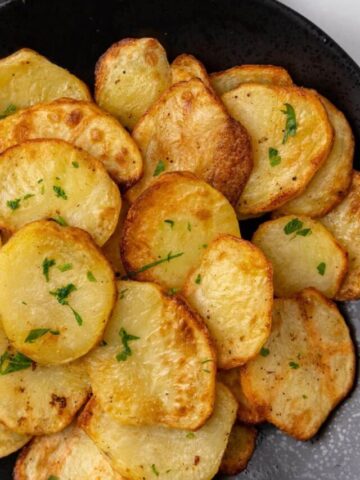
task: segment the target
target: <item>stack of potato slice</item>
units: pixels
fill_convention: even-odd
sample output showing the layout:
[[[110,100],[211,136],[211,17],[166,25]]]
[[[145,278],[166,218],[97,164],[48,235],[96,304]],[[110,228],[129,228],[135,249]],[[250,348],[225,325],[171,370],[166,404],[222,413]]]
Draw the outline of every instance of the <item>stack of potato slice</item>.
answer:
[[[233,476],[246,468],[256,446],[257,425],[267,421],[297,439],[306,440],[314,436],[335,406],[348,394],[354,382],[355,354],[349,330],[334,300],[360,299],[360,214],[359,205],[360,173],[353,171],[354,138],[344,114],[317,92],[296,86],[284,68],[266,65],[241,65],[209,75],[199,59],[184,53],[170,63],[163,47],[153,38],[123,39],[104,52],[96,67],[95,104],[83,82],[35,52],[23,49],[0,61],[0,338],[0,458],[24,447],[15,465],[14,480],[150,480],[160,476],[172,480],[210,480],[219,472]],[[259,219],[251,241],[242,239],[238,222],[272,212],[265,222]]]

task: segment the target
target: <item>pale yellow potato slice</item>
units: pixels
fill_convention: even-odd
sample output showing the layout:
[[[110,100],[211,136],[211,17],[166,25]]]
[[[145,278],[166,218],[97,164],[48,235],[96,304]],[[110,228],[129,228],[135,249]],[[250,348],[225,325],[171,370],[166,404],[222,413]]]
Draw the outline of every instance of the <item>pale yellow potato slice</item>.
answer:
[[[349,300],[354,300],[360,298],[360,172],[354,171],[350,190],[347,196],[337,207],[322,218],[319,219],[324,226],[331,232],[343,247],[347,250],[349,257],[349,269],[340,289],[336,295],[336,299],[344,301]]]
[[[271,265],[260,250],[249,242],[229,235],[221,235],[206,248],[198,267],[193,270],[187,279],[184,287],[183,293],[195,310],[200,313],[209,329],[217,350],[217,359],[219,368],[229,369],[244,364],[258,353],[270,334],[273,297],[272,270]]]
[[[91,100],[90,92],[87,86],[79,79],[66,70],[52,63],[48,59],[31,49],[23,48],[4,58],[0,59],[0,115],[4,114],[8,111],[28,107],[37,103],[51,101],[62,97],[66,97],[81,100]]]
[[[129,208],[128,202],[126,200],[122,202],[121,210],[119,218],[118,223],[112,236],[108,240],[102,247],[102,251],[104,255],[109,262],[113,269],[117,278],[121,278],[121,277],[126,275],[125,269],[122,263],[120,248],[121,242],[121,238],[124,224]]]
[[[307,215],[311,217],[321,217],[338,205],[345,196],[351,184],[354,149],[354,137],[350,126],[343,113],[338,110],[332,103],[325,98],[320,96],[321,100],[325,107],[331,123],[334,129],[334,143],[331,151],[327,159],[312,179],[302,194],[284,205],[280,209],[275,212],[275,216],[292,214],[303,215]]]
[[[41,436],[36,438],[22,451],[17,460],[14,470],[14,480],[52,480],[56,479],[63,480],[126,480],[122,476],[114,471],[107,458],[97,447],[82,429],[72,424],[64,430],[58,433],[47,436]]]
[[[291,78],[287,71],[282,67],[270,65],[242,65],[238,66],[235,66],[226,70],[213,73],[210,76],[210,81],[212,86],[218,95],[222,95],[236,88],[242,84],[247,83],[272,84],[283,86],[291,86],[293,83]]]
[[[333,141],[333,131],[325,109],[317,95],[312,91],[293,86],[284,87],[276,85],[265,85],[249,83],[241,85],[221,97],[230,114],[246,128],[251,136],[254,159],[254,168],[237,204],[238,218],[246,218],[264,213],[278,208],[302,192],[329,155]]]
[[[257,430],[253,427],[235,423],[232,429],[226,449],[220,465],[220,472],[227,475],[235,475],[246,469],[248,463],[252,456],[255,449],[257,433]]]
[[[328,300],[314,289],[307,289],[291,299],[275,299],[273,314],[273,323],[271,335],[265,346],[267,354],[258,356],[241,369],[241,382],[246,396],[262,409],[267,420],[290,435],[300,440],[307,440],[316,434],[321,425],[335,407],[349,392],[353,384],[355,372],[355,358],[354,347],[346,324],[335,304]]]
[[[7,428],[4,424],[0,422],[0,458],[7,456],[23,447],[31,438],[31,436],[21,434],[14,432]]]
[[[102,412],[95,398],[90,401],[80,418],[80,425],[101,450],[108,455],[114,468],[121,474],[133,480],[152,480],[157,476],[172,480],[209,480],[217,473],[236,415],[236,402],[229,390],[224,385],[218,384],[214,412],[205,425],[195,432],[189,432],[157,426],[141,426],[137,427],[122,425],[114,420],[108,415]],[[142,453],[134,456],[134,452]]]
[[[172,82],[174,84],[183,81],[187,81],[196,78],[200,79],[208,88],[212,89],[209,77],[205,68],[203,64],[196,58],[192,55],[188,54],[182,54],[177,56],[171,64]]]
[[[103,165],[97,160],[85,152],[64,141],[51,139],[53,140],[33,140],[22,143],[11,148],[0,154],[0,227],[13,233],[28,223],[37,220],[52,218],[69,225],[81,228],[91,234],[97,244],[101,245],[107,241],[114,231],[118,220],[121,206],[121,198],[118,188],[108,175]]]
[[[140,120],[133,132],[133,137],[141,150],[144,161],[144,173],[141,180],[126,193],[131,202],[157,178],[163,171],[189,171],[209,183],[225,195],[231,203],[236,204],[252,169],[252,154],[249,136],[244,128],[230,117],[219,98],[210,91],[200,79],[194,79],[186,82],[181,82],[168,89]]]
[[[167,58],[165,50],[155,38],[125,38],[111,46],[100,58],[96,66],[95,98],[98,104],[120,120],[123,125],[132,129],[139,119],[157,99],[165,89],[171,85],[171,70]]]
[[[189,309],[185,302],[176,296],[167,296],[156,284],[121,280],[118,284],[118,301],[104,333],[104,343],[88,355],[87,362],[92,389],[103,409],[123,424],[138,425],[159,424],[182,429],[195,429],[203,425],[212,412],[215,392],[216,356],[208,332],[200,317]]]
[[[31,139],[48,138],[55,138],[66,141],[84,150],[102,162],[107,170],[117,183],[124,187],[128,187],[137,181],[142,173],[142,159],[139,151],[135,143],[129,134],[116,119],[104,112],[93,103],[68,99],[61,99],[53,102],[36,105],[28,109],[21,111],[10,116],[0,122],[0,152],[14,145]]]
[[[115,302],[116,292],[113,272],[106,260],[84,231],[70,227],[62,227],[54,222],[39,221],[29,224],[17,232],[0,251],[0,316],[4,330],[12,345],[23,354],[42,364],[57,364],[71,361],[87,353],[101,338],[106,324]]]
[[[274,291],[277,297],[287,297],[307,287],[314,287],[331,299],[335,297],[347,272],[348,266],[347,253],[330,232],[319,222],[308,217],[302,216],[297,217],[289,215],[261,224],[253,236],[252,242],[262,250],[267,258],[271,261],[273,267]]]
[[[220,234],[228,233],[240,237],[239,227],[235,212],[224,196],[209,185],[187,172],[173,172],[161,176],[156,183],[147,189],[130,208],[124,226],[121,246],[123,263],[130,277],[139,280],[156,282],[167,288],[181,288],[191,270],[197,266],[207,245]]]

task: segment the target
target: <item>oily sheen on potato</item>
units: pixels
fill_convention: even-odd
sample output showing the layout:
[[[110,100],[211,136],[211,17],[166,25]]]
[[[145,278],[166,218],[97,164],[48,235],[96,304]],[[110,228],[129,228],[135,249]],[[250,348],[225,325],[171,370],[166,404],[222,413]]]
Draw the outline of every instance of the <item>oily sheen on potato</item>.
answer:
[[[302,216],[295,217],[289,215],[261,224],[255,233],[252,240],[254,244],[260,248],[272,263],[274,276],[274,291],[276,296],[287,297],[307,287],[314,287],[331,299],[335,297],[345,277],[348,267],[347,253],[340,245],[332,234],[319,222],[308,217]]]
[[[116,292],[113,272],[107,262],[86,232],[70,227],[63,227],[53,222],[42,221],[29,224],[17,232],[0,251],[0,315],[3,327],[14,348],[33,360],[42,364],[57,364],[71,361],[85,354],[100,340],[115,301]]]
[[[293,86],[250,84],[241,85],[221,97],[230,114],[247,129],[251,137],[254,162],[253,170],[237,204],[238,218],[246,218],[259,215],[278,208],[301,193],[324,162],[331,151],[333,139],[333,131],[325,109],[318,96],[312,91]]]
[[[347,395],[353,384],[355,371],[355,361],[354,348],[346,323],[335,305],[313,289],[307,289],[293,298],[275,300],[273,314],[273,325],[271,335],[264,348],[263,353],[248,363],[241,371],[241,380],[246,396],[263,410],[266,419],[290,435],[300,440],[307,440],[314,436],[333,408]]]
[[[139,280],[156,282],[167,288],[181,288],[191,270],[199,264],[202,255],[210,242],[220,234],[229,234],[240,236],[239,227],[235,212],[224,196],[209,185],[187,172],[171,172],[163,175],[139,197],[129,210],[124,226],[121,246],[123,263],[130,277]]]
[[[129,134],[116,119],[102,111],[93,103],[68,99],[62,99],[47,103],[40,104],[14,114],[6,118],[0,122],[0,152],[14,145],[31,139],[48,138],[54,138],[66,141],[84,150],[103,163],[106,169],[117,183],[124,187],[128,187],[134,183],[140,178],[142,171],[142,160],[139,150]]]
[[[121,199],[118,189],[115,184],[110,178],[100,162],[85,152],[61,140],[48,139],[28,141],[15,146],[0,154],[0,227],[13,233],[26,224],[36,220],[52,218],[61,224],[79,227],[91,234],[95,241],[100,245],[106,242],[115,229],[118,219],[121,206]]]
[[[31,436],[17,433],[7,428],[4,424],[0,422],[0,458],[7,456],[23,447],[31,438]]]
[[[198,59],[193,56],[189,54],[182,54],[177,56],[171,64],[172,84],[174,84],[183,81],[187,81],[196,78],[200,79],[208,88],[212,89],[210,82],[207,72],[204,66]]]
[[[236,403],[231,393],[225,386],[218,384],[214,412],[205,425],[195,432],[187,432],[183,430],[171,429],[160,426],[130,426],[122,425],[102,411],[99,404],[95,398],[90,401],[80,418],[80,425],[101,450],[108,455],[114,468],[127,478],[134,480],[152,480],[156,477],[165,477],[170,480],[212,479],[217,472],[236,416]],[[134,452],[141,452],[141,455],[134,455]]]
[[[232,428],[226,449],[221,462],[220,468],[220,472],[227,475],[236,475],[245,469],[254,452],[255,448],[257,432],[255,428],[237,423]]]
[[[213,241],[205,250],[198,267],[193,270],[186,281],[183,293],[195,310],[199,312],[204,320],[214,340],[217,351],[217,359],[219,368],[231,368],[244,364],[258,353],[270,334],[271,324],[271,314],[273,297],[272,270],[271,266],[261,251],[249,242],[230,235],[222,235]]]
[[[175,428],[186,429],[195,429],[201,426],[212,413],[215,391],[216,358],[208,333],[200,317],[189,309],[183,300],[175,296],[168,296],[155,284],[121,280],[118,284],[118,301],[104,333],[104,343],[90,353],[87,362],[91,385],[95,396],[103,409],[123,424],[137,425],[146,424],[161,424]]]
[[[139,122],[133,132],[133,136],[142,153],[144,161],[144,173],[142,179],[126,194],[131,202],[165,171],[190,171],[210,184],[224,194],[232,204],[236,203],[252,169],[252,155],[249,136],[244,128],[231,118],[218,98],[198,79],[193,79],[186,82],[181,82],[172,86],[152,106]]]

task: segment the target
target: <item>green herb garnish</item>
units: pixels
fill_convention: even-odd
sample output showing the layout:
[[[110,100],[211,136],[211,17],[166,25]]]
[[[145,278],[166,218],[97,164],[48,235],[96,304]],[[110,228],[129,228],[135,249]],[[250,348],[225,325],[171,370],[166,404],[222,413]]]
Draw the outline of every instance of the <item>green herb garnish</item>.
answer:
[[[270,354],[270,350],[268,348],[264,347],[262,347],[260,351],[260,355],[264,357],[266,357]]]
[[[35,196],[36,195],[32,194],[29,193],[27,194],[23,197],[23,200],[27,200],[28,199]]]
[[[77,161],[73,161],[72,164],[73,167],[75,168],[79,168],[79,163]]]
[[[121,328],[119,332],[123,346],[123,350],[118,354],[116,356],[117,361],[125,361],[128,357],[132,355],[132,351],[130,348],[129,343],[130,341],[134,341],[139,339],[141,338],[127,333],[125,329]]]
[[[161,159],[157,164],[154,170],[153,175],[154,177],[159,176],[164,170],[165,172],[165,164]]]
[[[166,223],[170,225],[171,229],[173,229],[175,221],[174,223],[174,221],[170,219],[166,219],[165,221],[164,219],[164,223]]]
[[[159,473],[154,463],[153,465],[152,463],[151,468],[153,472],[156,476],[159,476]]]
[[[8,200],[6,204],[10,209],[15,210],[19,208],[20,206],[21,199],[19,198],[12,200]]]
[[[281,157],[277,149],[270,147],[268,151],[268,153],[270,164],[272,167],[276,166],[281,163]]]
[[[192,226],[190,222],[188,222],[187,225],[187,229],[188,231],[192,231]]]
[[[54,185],[53,187],[53,191],[54,191],[57,197],[62,198],[65,200],[68,198],[64,190],[59,186]]]
[[[88,271],[87,274],[87,279],[91,282],[97,282],[97,281],[94,275],[91,271]]]
[[[50,268],[54,266],[56,263],[57,262],[53,259],[51,259],[45,258],[42,263],[42,272],[46,279],[46,282],[49,282],[49,272]]]
[[[304,236],[304,237],[312,234],[312,230],[310,228],[307,228],[300,230],[296,232],[296,235],[300,236]]]
[[[180,289],[175,287],[171,287],[173,288],[169,288],[167,292],[167,294],[171,296],[176,294]]]
[[[46,480],[60,480],[59,477],[52,475]]]
[[[291,361],[290,363],[289,361],[289,366],[293,369],[297,369],[299,368],[299,364],[295,362]]]
[[[32,360],[21,353],[17,351],[14,355],[6,351],[1,355],[0,360],[0,375],[4,375],[8,374],[25,369],[29,368],[33,364]]]
[[[172,254],[172,252],[169,252],[167,256],[158,260],[155,261],[149,264],[145,265],[139,269],[135,271],[129,272],[127,276],[129,277],[134,276],[138,274],[156,266],[163,263],[168,262],[183,255],[184,253],[185,252],[175,253],[177,254]]]
[[[14,104],[9,104],[6,108],[0,115],[0,120],[5,118],[10,115],[16,112],[17,108]]]
[[[201,284],[202,279],[201,274],[198,274],[195,280],[196,285],[197,284]]]
[[[284,145],[290,136],[295,136],[297,131],[297,124],[295,111],[293,107],[289,104],[285,102],[285,110],[280,111],[286,115],[286,120],[284,134],[282,142]]]
[[[123,299],[125,296],[125,294],[128,289],[124,289],[120,291],[119,294],[119,299]]]
[[[70,263],[66,263],[61,265],[60,265],[56,268],[62,272],[65,272],[72,269],[73,267],[74,266]]]
[[[293,233],[297,231],[302,229],[303,225],[303,221],[302,223],[299,219],[295,218],[290,221],[285,225],[284,230],[285,234],[288,235]]]
[[[189,432],[186,434],[186,438],[190,439],[194,439],[195,438],[195,434],[193,432]]]
[[[79,313],[74,309],[70,306],[70,308],[72,311],[74,315],[76,321],[79,326],[81,326],[83,324],[83,320]]]
[[[82,318],[77,311],[70,306],[68,301],[67,299],[71,293],[77,290],[77,289],[74,284],[71,283],[67,285],[59,288],[54,291],[50,291],[49,293],[54,296],[55,296],[59,303],[62,305],[68,306],[71,310],[79,326],[81,326],[83,322]]]
[[[35,329],[31,330],[25,340],[25,343],[33,343],[39,338],[43,336],[48,333],[49,333],[56,336],[60,334],[61,333],[57,330],[53,330],[49,328],[37,328],[39,329]]]
[[[322,262],[317,266],[318,273],[323,276],[325,274],[326,268],[326,263]]]
[[[37,180],[38,185],[39,184],[43,182],[43,178],[41,178]]]
[[[61,226],[68,226],[68,224],[65,219],[61,216],[56,216],[58,217],[53,217],[52,220],[53,220]]]

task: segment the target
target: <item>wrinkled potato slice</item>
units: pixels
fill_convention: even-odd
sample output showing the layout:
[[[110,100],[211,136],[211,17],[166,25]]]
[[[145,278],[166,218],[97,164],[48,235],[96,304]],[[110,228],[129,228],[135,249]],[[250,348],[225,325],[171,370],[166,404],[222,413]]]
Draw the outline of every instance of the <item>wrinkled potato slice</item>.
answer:
[[[8,429],[5,425],[0,422],[0,458],[7,456],[23,447],[31,438],[32,436],[19,434]]]
[[[122,204],[119,218],[118,223],[113,234],[103,246],[102,251],[104,255],[109,262],[113,269],[117,278],[121,278],[121,277],[126,275],[124,267],[122,263],[120,248],[121,244],[121,239],[124,223],[129,209],[129,205],[125,200]]]
[[[156,284],[128,281],[119,281],[118,286],[118,301],[104,334],[105,345],[100,346],[88,355],[87,365],[93,391],[103,409],[123,424],[137,425],[148,424],[161,424],[180,429],[195,429],[200,427],[212,413],[215,391],[216,357],[207,331],[202,321],[179,297],[165,295]]]
[[[235,424],[232,429],[226,449],[220,465],[220,472],[227,475],[235,475],[246,469],[248,463],[252,456],[255,449],[257,432],[255,428],[239,424]]]
[[[319,222],[308,217],[302,216],[297,217],[289,215],[261,224],[253,236],[252,242],[261,249],[272,264],[274,276],[274,291],[276,296],[287,297],[307,287],[314,287],[328,297],[333,298],[337,293],[347,272],[348,266],[347,254],[330,232]]]
[[[235,66],[226,70],[213,73],[210,76],[210,81],[212,86],[218,95],[222,95],[236,88],[242,84],[247,83],[272,84],[282,86],[291,86],[293,83],[291,77],[285,69],[281,67],[270,65],[242,65],[238,66]]]
[[[320,96],[321,100],[325,107],[334,130],[334,143],[331,151],[327,159],[312,179],[302,194],[284,205],[280,209],[275,212],[276,216],[292,214],[305,215],[313,217],[321,217],[338,205],[345,196],[350,186],[352,175],[352,169],[354,150],[354,137],[350,126],[343,113],[338,110],[330,101]]]
[[[290,435],[300,440],[307,440],[314,436],[331,411],[348,393],[353,385],[355,369],[355,360],[354,349],[346,323],[335,305],[314,289],[306,289],[294,298],[275,300],[273,314],[273,325],[271,335],[264,348],[266,353],[250,361],[241,371],[241,382],[246,396],[263,409],[267,420]]]
[[[205,425],[195,432],[189,432],[157,426],[141,426],[137,427],[122,425],[114,420],[108,415],[102,412],[95,398],[90,401],[80,418],[80,425],[101,450],[108,455],[114,468],[123,475],[134,480],[152,480],[157,476],[173,480],[211,479],[217,473],[236,414],[236,402],[229,390],[224,385],[218,384],[214,412]],[[141,452],[141,455],[134,455],[134,452]]]
[[[0,251],[0,316],[5,333],[16,349],[33,360],[42,364],[57,364],[71,361],[85,354],[101,339],[105,326],[115,302],[116,291],[113,272],[105,259],[84,231],[68,227],[62,227],[54,222],[41,221],[29,224],[14,235]]]
[[[40,104],[10,116],[0,122],[0,151],[27,140],[43,138],[55,138],[66,141],[84,150],[102,162],[107,170],[117,183],[124,187],[128,187],[137,181],[142,173],[142,159],[139,151],[135,143],[127,131],[111,116],[102,111],[94,103],[65,99],[61,99],[50,103]]]
[[[340,289],[336,295],[336,299],[344,301],[349,300],[354,300],[360,298],[360,172],[354,171],[350,190],[347,196],[336,208],[320,219],[321,223],[329,230],[347,251],[349,256],[349,269]]]
[[[133,136],[142,153],[144,161],[144,173],[141,180],[126,193],[131,203],[144,190],[157,179],[158,175],[164,171],[190,171],[210,184],[225,195],[231,203],[235,204],[250,174],[252,166],[252,154],[249,136],[244,128],[229,116],[220,100],[197,78],[189,81],[176,84],[166,91],[148,111],[134,129]]]
[[[209,185],[189,173],[172,172],[161,176],[156,183],[147,189],[130,208],[124,226],[121,249],[123,262],[130,277],[145,281],[153,281],[162,285],[167,288],[181,288],[191,270],[199,264],[202,255],[207,245],[220,234],[225,233],[240,236],[239,227],[235,212],[224,196]]]
[[[63,480],[125,480],[122,476],[114,471],[105,455],[101,452],[83,430],[72,424],[64,430],[58,433],[47,436],[41,436],[36,438],[22,451],[17,460],[14,471],[14,480],[52,480],[56,478]]]
[[[205,250],[199,266],[193,270],[186,281],[183,292],[190,303],[201,315],[209,329],[217,350],[217,359],[219,368],[231,368],[244,364],[258,353],[270,334],[271,324],[271,315],[273,298],[272,267],[260,250],[249,242],[229,235],[222,235],[213,241]]]
[[[209,77],[206,70],[204,66],[198,59],[193,56],[189,54],[181,54],[175,58],[175,60],[171,63],[172,83],[174,84],[183,81],[187,81],[196,78],[200,79],[208,88],[212,89]]]
[[[119,119],[123,125],[132,129],[139,119],[157,99],[165,89],[171,85],[171,71],[165,50],[155,38],[126,38],[112,45],[100,58],[96,66],[95,98],[98,104],[104,109]]]
[[[245,84],[221,96],[231,115],[245,126],[251,136],[254,159],[254,168],[237,204],[238,218],[246,218],[264,213],[278,208],[301,193],[324,162],[331,151],[333,139],[333,131],[325,109],[317,95],[312,91],[293,86],[285,87],[273,85]]]
[[[0,154],[0,228],[6,229],[11,233],[16,231],[26,224],[35,220],[52,218],[64,223],[81,228],[91,234],[95,241],[101,246],[112,235],[117,223],[121,206],[121,198],[117,187],[108,175],[101,163],[83,151],[66,142],[59,140],[32,140],[15,146]]]
[[[37,103],[51,101],[62,97],[66,97],[81,100],[87,100],[92,101],[88,87],[79,79],[66,70],[54,64],[44,57],[31,49],[23,48],[4,58],[0,59],[0,114],[4,114],[9,108],[14,107],[17,109],[28,107]]]

